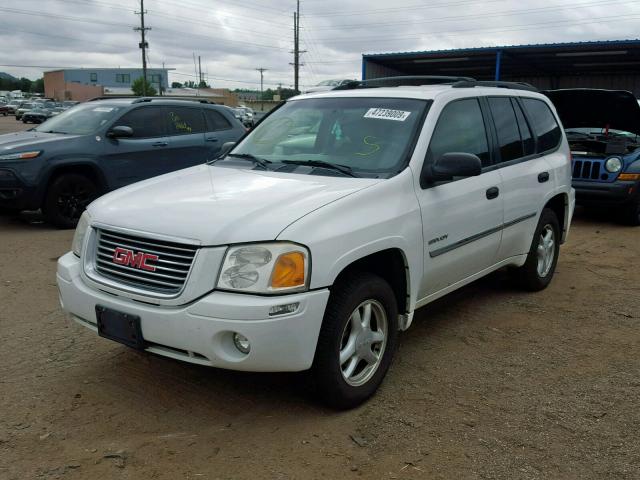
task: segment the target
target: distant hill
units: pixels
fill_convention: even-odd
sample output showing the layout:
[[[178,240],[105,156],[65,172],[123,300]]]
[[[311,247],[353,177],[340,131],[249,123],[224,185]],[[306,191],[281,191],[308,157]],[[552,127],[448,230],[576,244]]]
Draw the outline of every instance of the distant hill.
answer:
[[[12,81],[16,81],[20,79],[18,79],[10,74],[4,72],[0,72],[0,79],[8,80]]]

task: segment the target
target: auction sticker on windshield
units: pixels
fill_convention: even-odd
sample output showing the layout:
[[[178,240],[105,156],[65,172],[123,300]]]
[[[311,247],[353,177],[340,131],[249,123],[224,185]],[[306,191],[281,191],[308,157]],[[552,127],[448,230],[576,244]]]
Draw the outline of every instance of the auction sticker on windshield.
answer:
[[[363,117],[365,118],[382,119],[398,121],[404,121],[410,116],[411,112],[390,109],[378,108],[370,108]]]

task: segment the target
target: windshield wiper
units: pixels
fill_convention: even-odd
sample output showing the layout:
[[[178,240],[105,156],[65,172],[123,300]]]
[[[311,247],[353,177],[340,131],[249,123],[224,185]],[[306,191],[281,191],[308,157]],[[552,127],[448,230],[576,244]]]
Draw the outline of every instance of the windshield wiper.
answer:
[[[67,134],[67,132],[56,131],[52,130],[47,130],[49,131],[45,131],[42,133],[60,134]]]
[[[282,163],[288,164],[299,165],[304,165],[314,167],[324,168],[340,172],[346,176],[358,178],[353,172],[351,168],[347,166],[323,161],[321,160],[311,160],[307,161],[301,160],[282,160]]]
[[[222,157],[209,162],[210,165],[215,163],[218,161],[226,159],[228,157],[244,159],[252,161],[257,164],[266,169],[268,168],[269,164],[273,163],[272,161],[265,159],[257,157],[251,154],[241,153],[232,153]]]

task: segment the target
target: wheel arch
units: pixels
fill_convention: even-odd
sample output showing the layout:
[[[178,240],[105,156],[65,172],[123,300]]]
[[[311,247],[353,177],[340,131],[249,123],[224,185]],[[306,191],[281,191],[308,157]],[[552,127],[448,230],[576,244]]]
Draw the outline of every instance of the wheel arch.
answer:
[[[570,214],[569,195],[564,192],[563,193],[559,193],[550,198],[546,203],[543,208],[551,209],[557,216],[561,232],[561,243],[565,242],[567,235],[570,219]]]
[[[44,202],[44,197],[52,182],[60,176],[68,173],[81,174],[86,176],[96,183],[101,193],[103,193],[108,189],[106,178],[99,168],[92,162],[87,161],[72,161],[57,165],[52,166],[47,173],[45,179],[40,184],[42,185],[39,197],[40,197],[40,203]]]
[[[353,271],[361,271],[376,274],[388,282],[394,293],[398,309],[398,313],[402,316],[406,316],[410,314],[411,310],[410,289],[411,282],[409,265],[406,254],[401,248],[396,247],[392,247],[376,251],[356,258],[346,265],[336,274],[333,285],[339,283],[341,278]],[[404,322],[400,322],[401,326]]]

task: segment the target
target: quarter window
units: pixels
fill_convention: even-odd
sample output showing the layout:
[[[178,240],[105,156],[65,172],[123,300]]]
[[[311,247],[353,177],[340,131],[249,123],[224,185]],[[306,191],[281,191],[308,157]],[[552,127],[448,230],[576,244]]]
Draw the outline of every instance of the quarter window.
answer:
[[[115,125],[120,126],[130,126],[133,130],[133,138],[146,138],[159,137],[164,135],[162,116],[162,107],[140,107],[125,114]]]
[[[541,100],[529,98],[523,98],[522,100],[525,108],[532,123],[532,127],[538,138],[538,152],[544,152],[556,148],[560,142],[562,135],[561,130],[552,112],[547,104]]]
[[[523,157],[523,147],[514,109],[510,97],[489,97],[488,101],[496,129],[499,145],[501,162],[506,162]]]
[[[488,166],[490,162],[489,149],[485,126],[479,103],[476,98],[453,101],[443,109],[431,139],[429,154],[431,159],[438,158],[446,153],[455,152],[461,152],[475,154],[480,158],[483,166]]]
[[[232,126],[230,122],[220,113],[212,109],[204,109],[205,115],[207,122],[207,131],[214,131],[230,129]]]
[[[204,124],[204,119],[200,108],[178,107],[166,107],[167,114],[168,132],[169,135],[185,135],[202,133],[205,131]]]
[[[531,155],[535,153],[535,142],[531,131],[522,111],[521,107],[518,102],[517,103],[514,98],[512,101],[516,114],[520,135],[522,139],[523,145],[524,155],[526,156]]]

